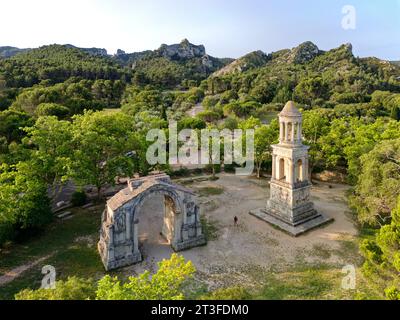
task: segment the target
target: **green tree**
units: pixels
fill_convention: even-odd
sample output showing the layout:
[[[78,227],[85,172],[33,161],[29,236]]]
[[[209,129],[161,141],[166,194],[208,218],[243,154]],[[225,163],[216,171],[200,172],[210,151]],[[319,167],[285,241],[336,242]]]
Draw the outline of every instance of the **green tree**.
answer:
[[[111,276],[107,275],[98,282],[97,295],[98,300],[184,300],[183,287],[187,280],[193,276],[195,269],[191,261],[185,262],[184,258],[176,254],[172,254],[171,258],[167,260],[162,260],[158,265],[158,270],[155,274],[151,275],[149,271],[146,271],[137,277],[129,277],[127,282],[121,283],[117,277],[112,278]]]
[[[323,152],[321,138],[325,136],[329,129],[329,121],[326,117],[322,116],[320,110],[313,110],[309,111],[303,112],[303,118],[302,133],[305,140],[305,144],[310,145],[309,156],[309,179],[311,180],[312,173],[316,167],[325,165],[325,161]]]
[[[5,241],[10,240],[19,232],[42,227],[52,220],[52,213],[50,209],[50,202],[47,193],[47,186],[36,175],[29,162],[22,162],[17,165],[11,167],[4,164],[0,166],[0,242],[2,245]]]
[[[219,120],[222,116],[217,112],[209,110],[206,110],[199,113],[198,113],[196,117],[208,123],[215,122]]]
[[[69,113],[69,109],[66,107],[58,104],[52,103],[43,103],[39,105],[35,111],[36,115],[39,116],[55,116],[59,118],[65,118]]]
[[[385,293],[387,298],[393,300],[400,300],[400,280],[399,276],[400,270],[400,195],[397,200],[397,206],[392,210],[391,217],[391,223],[383,226],[377,233],[374,239],[370,240],[364,240],[360,247],[363,254],[366,260],[363,266],[363,270],[365,274],[373,279],[380,279],[386,285]]]
[[[400,123],[392,120],[387,121],[382,118],[378,118],[374,123],[368,124],[370,123],[365,124],[355,121],[350,122],[350,126],[348,129],[348,133],[343,141],[343,151],[347,162],[348,172],[348,181],[353,184],[357,181],[357,179],[361,172],[361,165],[360,160],[362,155],[366,154],[373,149],[375,145],[383,140],[390,139],[395,139],[400,137]]]
[[[54,116],[47,116],[45,117],[39,117],[34,125],[25,129],[27,133],[26,143],[34,147],[30,155],[30,161],[32,168],[44,183],[51,187],[50,195],[53,200],[62,189],[62,184],[68,179],[68,167],[70,163],[72,151],[72,136],[71,123],[67,121],[59,120]]]
[[[131,117],[122,113],[109,113],[88,111],[81,115],[77,115],[73,117],[72,129],[72,144],[74,149],[70,166],[70,176],[80,185],[94,185],[97,189],[100,198],[102,188],[107,184],[114,184],[116,176],[131,176],[133,173],[134,162],[131,157],[125,156],[128,151],[134,151],[138,143],[138,135],[134,133],[133,120]]]
[[[26,127],[31,126],[34,122],[30,116],[25,113],[16,111],[8,110],[0,112],[0,136],[4,136],[9,144],[13,141],[20,142],[25,135],[23,128]]]
[[[164,259],[158,263],[158,271],[151,275],[149,271],[145,271],[137,277],[130,276],[127,281],[120,281],[117,277],[105,276],[96,283],[91,279],[84,279],[76,277],[69,277],[66,281],[61,280],[57,281],[54,289],[39,289],[35,290],[27,289],[21,291],[15,295],[15,300],[86,300],[90,299],[105,300],[180,300],[184,299],[184,289],[185,285],[193,276],[195,269],[191,261],[187,261],[181,256],[174,253],[169,259]]]
[[[355,184],[360,173],[360,162],[361,156],[371,151],[376,144],[382,140],[393,139],[400,137],[400,128],[399,123],[393,120],[388,121],[384,118],[380,118],[372,122],[362,118],[351,117],[347,118],[334,119],[331,123],[329,130],[320,140],[320,147],[326,166],[334,167],[347,167],[348,176],[347,179],[351,184]]]
[[[96,295],[96,287],[94,281],[91,279],[84,279],[73,276],[64,281],[62,280],[56,281],[54,289],[49,289],[41,288],[37,290],[25,289],[16,294],[15,297],[16,300],[84,300],[95,299]]]
[[[278,121],[274,119],[269,125],[263,125],[255,128],[255,138],[254,136],[255,142],[255,165],[257,174],[257,178],[260,178],[261,169],[263,165],[271,156],[271,145],[278,142],[279,132],[279,128]]]
[[[197,130],[205,129],[207,125],[205,121],[201,119],[194,117],[186,117],[178,121],[178,131],[180,131],[183,129],[199,129]]]
[[[397,121],[399,121],[400,119],[400,106],[394,106],[391,111],[391,118]]]
[[[350,205],[357,210],[357,218],[362,223],[367,223],[373,225],[383,226],[390,219],[390,215],[396,204],[397,197],[400,193],[400,139],[383,141],[376,145],[374,149],[361,157],[361,173],[358,178],[358,181],[353,194],[350,198]]]
[[[293,96],[296,101],[300,102],[305,104],[312,105],[313,101],[319,98],[323,99],[327,99],[329,92],[329,88],[326,84],[321,77],[316,77],[314,78],[308,78],[301,81],[295,88]]]

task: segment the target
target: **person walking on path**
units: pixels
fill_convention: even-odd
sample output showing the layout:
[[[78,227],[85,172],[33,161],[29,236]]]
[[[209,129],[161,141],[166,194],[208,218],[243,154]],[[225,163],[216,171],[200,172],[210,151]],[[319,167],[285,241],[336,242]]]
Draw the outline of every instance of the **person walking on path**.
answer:
[[[234,225],[237,226],[238,224],[238,217],[236,216],[234,216]]]

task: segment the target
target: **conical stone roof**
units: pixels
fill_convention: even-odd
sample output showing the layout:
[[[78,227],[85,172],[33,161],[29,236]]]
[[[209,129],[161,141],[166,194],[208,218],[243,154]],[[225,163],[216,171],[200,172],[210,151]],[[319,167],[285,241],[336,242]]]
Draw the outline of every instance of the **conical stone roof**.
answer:
[[[296,107],[293,101],[288,101],[283,109],[280,113],[279,115],[282,116],[292,116],[301,117],[301,113],[299,111]]]

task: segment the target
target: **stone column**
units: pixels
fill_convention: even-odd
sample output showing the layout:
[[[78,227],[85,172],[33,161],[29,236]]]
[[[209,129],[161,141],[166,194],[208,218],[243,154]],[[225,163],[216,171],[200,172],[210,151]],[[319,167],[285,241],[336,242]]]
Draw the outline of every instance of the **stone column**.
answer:
[[[276,155],[272,155],[272,179],[276,179]]]
[[[294,142],[295,140],[295,123],[291,123],[291,141]]]
[[[301,121],[298,125],[298,140],[301,141],[302,139],[302,125]]]
[[[306,157],[304,158],[303,171],[303,179],[304,181],[308,181],[309,179],[308,175],[309,173],[309,162],[308,157]]]
[[[288,122],[285,122],[285,137],[284,138],[285,142],[288,141]]]
[[[289,160],[285,160],[284,166],[285,166],[284,172],[285,178],[285,182],[290,183],[290,166],[291,168],[290,162],[292,162],[288,159]]]
[[[282,122],[280,122],[280,139],[279,137],[280,142],[283,142],[284,138],[284,123]]]
[[[294,164],[292,159],[290,160],[289,161],[289,182],[292,187],[294,184]]]

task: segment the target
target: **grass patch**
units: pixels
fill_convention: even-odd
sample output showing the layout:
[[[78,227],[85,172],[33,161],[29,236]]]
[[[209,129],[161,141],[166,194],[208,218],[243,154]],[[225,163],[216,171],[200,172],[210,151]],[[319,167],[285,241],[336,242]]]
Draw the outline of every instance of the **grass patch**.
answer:
[[[207,241],[212,241],[218,239],[218,228],[216,222],[210,220],[206,217],[202,216],[200,219],[202,224],[203,230],[203,232],[205,236]]]
[[[224,189],[220,187],[203,187],[198,190],[199,195],[202,197],[206,197],[210,196],[221,195],[224,191]]]
[[[333,284],[329,280],[322,276],[320,272],[316,270],[310,270],[303,272],[289,273],[285,273],[278,276],[272,274],[268,276],[266,283],[259,294],[255,296],[256,299],[271,300],[281,300],[304,299],[319,299],[332,289]]]
[[[49,258],[28,270],[9,283],[0,287],[0,299],[13,299],[15,294],[24,288],[39,289],[43,275],[40,271],[44,265],[51,265],[56,268],[56,280],[63,280],[70,276],[75,275],[79,277],[90,278],[99,278],[105,273],[99,256],[97,250],[97,242],[102,209],[105,205],[100,205],[93,211],[77,208],[71,209],[74,215],[71,219],[63,221],[56,220],[45,229],[42,233],[20,243],[13,244],[7,251],[0,254],[0,275],[18,266],[31,263],[44,256],[50,255]],[[84,239],[78,241],[75,239]]]
[[[362,274],[360,269],[356,269],[356,288],[353,290],[347,290],[342,288],[342,282],[346,274],[342,273],[342,269],[328,264],[313,264],[301,262],[285,271],[275,272],[271,271],[260,272],[261,278],[256,282],[260,285],[255,288],[246,287],[246,292],[250,293],[251,299],[266,300],[346,300],[369,299],[382,299],[383,297],[369,282]]]

